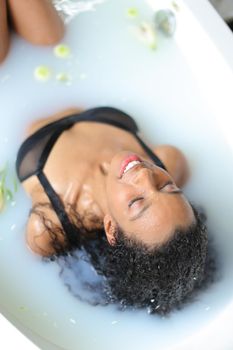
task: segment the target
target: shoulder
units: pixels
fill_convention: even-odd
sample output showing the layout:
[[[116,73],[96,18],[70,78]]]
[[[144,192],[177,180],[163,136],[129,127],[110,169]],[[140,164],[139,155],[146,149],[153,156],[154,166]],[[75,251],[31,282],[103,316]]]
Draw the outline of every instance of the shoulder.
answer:
[[[75,108],[70,108],[59,112],[51,116],[43,118],[36,119],[36,120],[30,123],[26,129],[25,136],[28,137],[34,133],[41,128],[49,124],[50,123],[58,120],[73,114],[76,113],[80,113],[81,111],[81,109]]]
[[[184,186],[188,179],[190,174],[190,172],[187,159],[182,151],[178,148],[174,146],[168,145],[160,145],[152,148],[155,154],[159,157],[166,167],[171,176],[172,176],[179,187],[180,187]]]

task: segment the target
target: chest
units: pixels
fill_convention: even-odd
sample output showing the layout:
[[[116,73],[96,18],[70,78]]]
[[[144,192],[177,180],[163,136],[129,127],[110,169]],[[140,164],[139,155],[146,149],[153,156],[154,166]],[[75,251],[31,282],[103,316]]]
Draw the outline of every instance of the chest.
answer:
[[[53,148],[49,156],[44,169],[50,180],[55,186],[60,188],[64,186],[66,188],[71,179],[80,184],[87,184],[90,182],[95,181],[95,175],[98,173],[100,165],[104,163],[104,162],[109,163],[115,154],[123,150],[130,150],[140,154],[145,154],[133,135],[126,131],[119,128],[104,124],[93,122],[85,122],[83,123],[78,123],[71,129],[62,133]]]

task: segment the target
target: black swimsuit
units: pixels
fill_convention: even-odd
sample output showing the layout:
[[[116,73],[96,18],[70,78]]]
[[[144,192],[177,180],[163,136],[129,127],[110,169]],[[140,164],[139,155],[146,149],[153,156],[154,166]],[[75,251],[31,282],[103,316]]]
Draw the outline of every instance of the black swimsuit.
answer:
[[[46,176],[43,170],[49,155],[54,145],[63,131],[67,130],[72,127],[75,123],[83,121],[104,123],[118,127],[131,133],[138,141],[144,150],[156,165],[166,170],[165,167],[161,161],[153,152],[141,139],[138,135],[138,127],[134,120],[124,112],[114,108],[106,107],[99,107],[76,114],[68,116],[48,124],[38,130],[24,141],[18,152],[16,164],[16,169],[18,177],[21,182],[27,179],[33,175],[36,175],[49,199],[53,208],[57,215],[68,240],[72,245],[77,239],[77,230],[71,222],[64,208],[64,205],[59,196],[55,191]]]

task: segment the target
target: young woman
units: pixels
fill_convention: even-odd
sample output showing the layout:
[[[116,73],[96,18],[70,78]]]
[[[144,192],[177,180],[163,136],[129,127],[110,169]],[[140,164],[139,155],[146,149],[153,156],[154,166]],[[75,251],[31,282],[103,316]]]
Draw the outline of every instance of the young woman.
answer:
[[[105,276],[108,284],[108,293],[109,300],[138,307],[150,306],[151,312],[166,313],[189,297],[205,278],[207,267],[207,231],[203,222],[203,218],[185,197],[181,189],[188,178],[188,164],[182,152],[175,147],[164,145],[153,147],[146,145],[139,135],[136,123],[130,116],[120,110],[108,107],[101,107],[81,112],[77,110],[67,110],[56,116],[32,123],[28,131],[28,137],[22,145],[18,153],[17,164],[17,173],[32,201],[32,207],[27,226],[27,241],[30,248],[35,252],[43,256],[53,256],[84,247],[90,256],[93,264],[99,274]]]

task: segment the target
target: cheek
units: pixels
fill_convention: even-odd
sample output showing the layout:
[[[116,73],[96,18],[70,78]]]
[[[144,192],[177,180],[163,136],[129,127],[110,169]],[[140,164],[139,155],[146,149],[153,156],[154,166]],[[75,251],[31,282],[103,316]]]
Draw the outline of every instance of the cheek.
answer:
[[[193,211],[191,207],[187,201],[183,198],[180,198],[175,200],[171,202],[169,207],[168,205],[167,208],[168,217],[170,217],[170,221],[174,223],[174,225],[186,227],[190,224],[194,221],[194,216]]]
[[[122,184],[120,184],[116,181],[111,181],[111,180],[107,182],[107,190],[106,188],[107,202],[108,206],[111,213],[116,216],[117,215],[124,214],[125,211],[126,213],[127,207],[128,199],[130,196],[130,194],[127,188]]]

